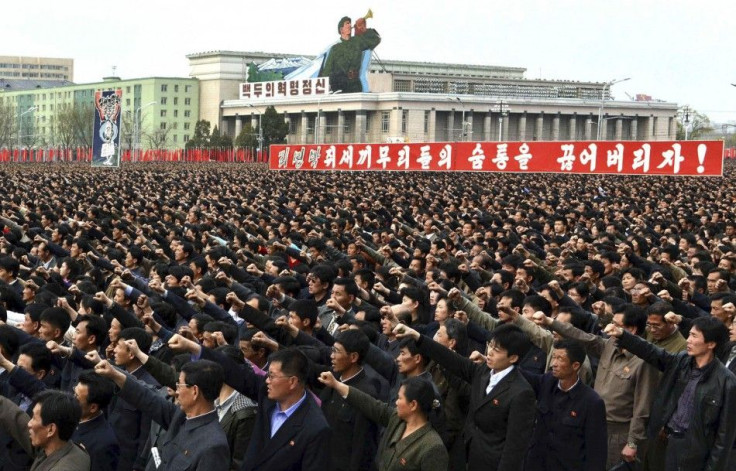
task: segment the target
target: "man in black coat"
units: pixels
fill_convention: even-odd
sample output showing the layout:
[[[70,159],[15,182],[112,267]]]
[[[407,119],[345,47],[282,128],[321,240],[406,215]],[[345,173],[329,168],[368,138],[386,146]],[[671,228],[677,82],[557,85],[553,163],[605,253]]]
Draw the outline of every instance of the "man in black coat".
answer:
[[[662,440],[666,445],[666,470],[686,469],[690,471],[705,470],[729,470],[734,468],[730,458],[736,434],[736,376],[716,358],[715,352],[720,352],[728,340],[728,330],[722,322],[713,316],[695,318],[687,340],[687,351],[676,354],[669,353],[611,324],[606,329],[606,333],[619,339],[619,346],[640,357],[663,372],[659,387],[659,392],[652,405],[647,433],[650,439]]]
[[[398,337],[414,337],[420,351],[471,385],[471,393],[468,415],[463,432],[466,446],[468,469],[481,469],[493,471],[521,471],[533,430],[536,410],[534,392],[516,366],[529,341],[528,337],[515,325],[504,325],[495,329],[488,347],[484,364],[477,364],[430,339],[405,325],[398,325],[394,331]]]
[[[374,460],[377,448],[378,434],[377,426],[364,415],[349,405],[343,397],[332,388],[325,388],[320,397],[322,404],[321,408],[332,431],[330,443],[331,459],[330,470],[337,471],[359,470],[364,471],[375,469]],[[331,355],[332,369],[339,380],[345,384],[360,390],[373,397],[379,396],[374,383],[367,375],[362,366],[363,360],[369,348],[369,339],[362,331],[350,329],[338,334]]]

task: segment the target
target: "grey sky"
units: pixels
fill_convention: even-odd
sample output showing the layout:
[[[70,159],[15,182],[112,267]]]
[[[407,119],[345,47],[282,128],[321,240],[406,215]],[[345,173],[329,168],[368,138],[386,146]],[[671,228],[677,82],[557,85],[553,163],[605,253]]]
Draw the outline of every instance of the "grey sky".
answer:
[[[113,64],[122,78],[153,76],[188,76],[189,70],[185,54],[216,50],[283,52],[293,54],[317,54],[338,38],[337,22],[341,16],[362,17],[370,6],[375,14],[368,27],[376,27],[383,39],[376,52],[381,59],[487,64],[527,68],[527,78],[536,78],[601,81],[631,77],[629,81],[612,87],[615,98],[622,100],[639,93],[689,106],[709,115],[715,122],[736,122],[736,70],[733,51],[736,42],[733,1],[725,0],[625,0],[615,1],[547,0],[425,1],[372,0],[368,2],[322,1],[318,2],[213,0],[207,3],[158,0],[118,2],[121,8],[114,9],[115,2],[76,0],[72,2],[37,0],[3,5],[5,47],[2,54],[75,58],[75,82],[92,82],[110,74]]]

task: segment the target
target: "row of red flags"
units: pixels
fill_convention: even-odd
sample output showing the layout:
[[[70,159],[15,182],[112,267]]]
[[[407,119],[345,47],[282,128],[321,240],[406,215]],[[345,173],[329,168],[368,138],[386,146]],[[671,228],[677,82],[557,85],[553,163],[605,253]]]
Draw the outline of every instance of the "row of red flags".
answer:
[[[268,153],[250,149],[224,149],[202,149],[150,150],[142,150],[138,151],[126,150],[121,152],[121,162],[205,162],[268,162]],[[44,162],[91,162],[93,157],[93,149],[80,147],[59,149],[55,148],[43,149],[0,149],[0,162],[4,163],[9,162],[23,163]]]

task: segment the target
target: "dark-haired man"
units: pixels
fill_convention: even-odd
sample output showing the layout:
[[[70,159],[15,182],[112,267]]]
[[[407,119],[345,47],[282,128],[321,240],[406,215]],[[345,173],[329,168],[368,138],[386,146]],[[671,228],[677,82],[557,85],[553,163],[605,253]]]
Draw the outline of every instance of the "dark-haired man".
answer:
[[[114,385],[110,380],[96,375],[90,370],[81,373],[74,388],[74,394],[79,402],[82,412],[80,422],[72,436],[72,440],[86,449],[89,454],[93,471],[115,471],[118,465],[120,450],[117,437],[105,417],[104,413],[114,394]]]
[[[118,471],[132,470],[137,457],[141,455],[150,431],[151,417],[145,414],[132,403],[128,401],[122,396],[116,396],[112,401],[109,414],[109,420],[120,442],[120,458]],[[152,342],[151,335],[141,328],[131,327],[122,330],[119,335],[119,340],[114,349],[114,363],[133,377],[156,388],[160,387],[159,383],[143,368],[141,363],[131,351],[124,340],[135,339],[141,351],[148,353]]]
[[[71,438],[80,420],[81,410],[79,403],[72,395],[58,391],[45,391],[36,396],[31,418],[7,398],[0,397],[0,426],[10,434],[25,449],[28,454],[36,457],[31,468],[35,471],[59,470],[90,471],[90,458],[82,448],[72,442]]]
[[[657,347],[612,324],[606,327],[606,333],[619,339],[619,345],[648,362],[664,373],[652,406],[647,432],[650,440],[657,440],[666,446],[664,467],[668,470],[686,469],[690,471],[701,470],[723,470],[732,469],[729,456],[736,436],[736,377],[716,358],[716,354],[728,341],[729,331],[716,317],[701,317],[694,320],[687,341],[686,351],[674,354]]]
[[[106,361],[102,361],[95,366],[96,373],[112,380],[120,389],[119,396],[141,410],[164,428],[166,432],[159,446],[151,449],[152,460],[148,460],[147,471],[160,470],[164,471],[197,470],[228,471],[230,464],[230,455],[225,434],[219,423],[217,414],[214,407],[214,400],[218,397],[223,381],[223,371],[221,366],[211,361],[198,361],[185,364],[182,368],[176,387],[178,394],[178,407],[133,377],[115,368]]]
[[[538,404],[536,425],[525,466],[525,471],[536,471],[581,470],[602,471],[606,469],[607,449],[606,417],[605,404],[596,392],[580,380],[579,372],[586,358],[585,348],[575,340],[560,340],[555,343],[551,362],[552,371],[539,375],[522,371],[537,395]]]
[[[331,388],[325,388],[321,396],[322,404],[321,408],[332,430],[330,442],[331,456],[330,470],[368,470],[372,469],[377,446],[378,431],[374,423],[346,403],[344,398]],[[350,329],[338,334],[332,349],[331,358],[332,370],[339,381],[356,388],[374,397],[379,396],[374,384],[367,375],[362,365],[369,348],[369,339],[362,331]]]
[[[606,416],[609,448],[606,470],[622,460],[633,462],[640,456],[644,456],[643,448],[646,438],[646,425],[649,414],[650,405],[655,393],[659,375],[653,367],[629,352],[618,347],[616,340],[611,338],[605,340],[601,337],[576,328],[571,324],[553,320],[539,312],[534,315],[535,322],[539,322],[564,337],[580,341],[585,347],[589,355],[600,358],[594,388],[606,405]],[[646,314],[638,307],[628,304],[616,309],[613,319],[613,324],[641,337],[645,334]]]
[[[528,337],[516,326],[504,325],[494,329],[487,353],[484,364],[477,364],[404,325],[398,325],[394,330],[398,336],[414,338],[423,353],[471,385],[469,408],[464,430],[468,469],[484,469],[494,471],[514,471],[522,469],[523,463],[534,428],[535,402],[534,392],[516,366],[529,341]]]

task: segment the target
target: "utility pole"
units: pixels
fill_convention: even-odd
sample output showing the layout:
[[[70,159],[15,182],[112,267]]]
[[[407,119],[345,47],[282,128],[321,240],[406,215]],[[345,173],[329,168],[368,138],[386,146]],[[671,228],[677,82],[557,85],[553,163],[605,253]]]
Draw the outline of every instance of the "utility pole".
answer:
[[[685,140],[688,140],[688,126],[690,122],[690,111],[689,106],[685,106],[683,109],[683,125],[685,132]]]

